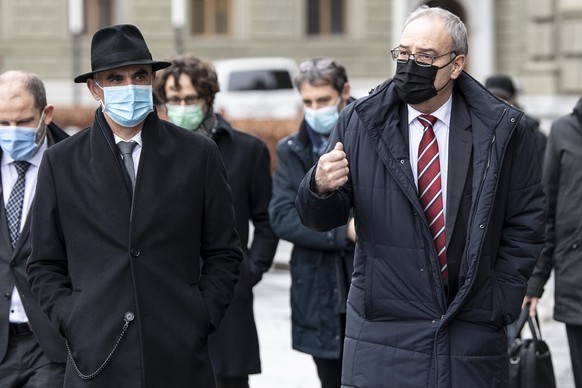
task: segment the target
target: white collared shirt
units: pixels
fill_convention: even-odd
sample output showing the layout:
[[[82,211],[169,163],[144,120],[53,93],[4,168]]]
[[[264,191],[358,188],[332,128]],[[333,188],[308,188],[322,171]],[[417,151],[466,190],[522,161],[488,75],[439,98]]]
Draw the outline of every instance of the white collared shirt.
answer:
[[[25,187],[23,203],[20,226],[20,231],[22,231],[33,201],[36,189],[37,176],[43,153],[47,148],[47,137],[40,146],[37,152],[27,161],[31,164],[25,174]],[[2,183],[2,194],[5,207],[7,204],[12,190],[18,178],[18,172],[13,164],[14,160],[6,152],[2,152],[0,164],[0,168]],[[15,285],[12,293],[9,317],[9,321],[13,323],[23,323],[28,321],[18,290]],[[6,222],[6,220],[1,220],[0,222]]]
[[[447,101],[437,110],[430,114],[438,119],[433,128],[437,140],[439,151],[439,157],[441,172],[441,181],[443,201],[443,209],[446,220],[447,200],[448,165],[449,143],[449,133],[452,102],[452,94]],[[415,182],[418,190],[418,151],[424,129],[423,124],[417,119],[422,113],[408,105],[408,114],[409,144],[410,162]]]
[[[142,140],[141,131],[129,140],[125,140],[114,134],[114,140],[116,145],[121,141],[133,142],[137,143],[132,152],[132,156],[134,167],[135,175],[137,178],[138,169],[141,153],[142,145],[143,147]]]

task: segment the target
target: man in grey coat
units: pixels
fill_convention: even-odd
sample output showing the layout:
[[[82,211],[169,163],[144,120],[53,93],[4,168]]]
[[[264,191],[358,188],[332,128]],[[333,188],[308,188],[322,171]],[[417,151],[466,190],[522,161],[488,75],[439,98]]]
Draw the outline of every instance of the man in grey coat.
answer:
[[[535,159],[535,143],[520,111],[501,101],[463,71],[468,48],[466,28],[459,18],[446,10],[421,6],[406,21],[399,44],[390,52],[397,66],[394,77],[343,110],[330,140],[329,152],[323,155],[302,181],[297,198],[297,207],[303,224],[318,230],[328,230],[346,222],[353,208],[357,237],[353,276],[348,300],[342,383],[344,387],[407,388],[506,387],[508,380],[507,340],[504,328],[519,314],[527,283],[544,240],[544,197],[538,164],[530,161]]]
[[[169,66],[168,62],[154,61],[140,31],[133,25],[117,25],[100,29],[93,37],[91,52],[92,71],[75,77],[75,82],[83,82],[102,107],[96,111],[94,125],[45,151],[38,178],[37,195],[32,214],[32,251],[27,268],[32,291],[51,320],[65,338],[69,354],[65,378],[65,387],[214,387],[215,381],[207,346],[207,336],[218,327],[233,295],[242,256],[226,174],[216,145],[212,140],[159,119],[153,110],[152,87],[156,70]]]
[[[547,202],[546,242],[528,285],[527,295],[523,304],[530,302],[530,315],[535,315],[538,299],[543,295],[544,287],[553,269],[555,278],[555,291],[554,320],[565,322],[575,383],[577,388],[582,388],[582,255],[580,251],[582,244],[582,207],[580,203],[582,196],[582,97],[570,114],[560,117],[553,122],[548,139],[543,176]]]

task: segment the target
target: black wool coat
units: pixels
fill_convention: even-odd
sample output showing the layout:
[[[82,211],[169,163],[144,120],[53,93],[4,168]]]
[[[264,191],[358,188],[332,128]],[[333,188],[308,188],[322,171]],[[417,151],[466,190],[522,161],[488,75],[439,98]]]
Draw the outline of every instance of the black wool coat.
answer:
[[[217,114],[218,123],[211,137],[217,144],[225,166],[233,198],[237,229],[241,242],[244,258],[240,268],[240,279],[236,286],[234,297],[218,329],[209,339],[209,347],[212,363],[217,376],[244,376],[261,372],[259,344],[253,309],[253,288],[272,264],[278,243],[278,239],[271,230],[268,214],[268,206],[271,195],[270,155],[266,144],[258,138],[232,128],[230,124]],[[253,226],[252,241],[249,246],[249,221]]]
[[[449,268],[449,286],[457,289],[453,299],[447,299],[438,263],[437,254],[415,185],[406,141],[408,118],[405,106],[398,97],[393,82],[387,82],[370,95],[360,99],[343,110],[330,143],[342,141],[350,169],[349,180],[342,188],[325,196],[318,196],[312,191],[313,169],[305,176],[298,193],[297,206],[303,224],[318,230],[327,230],[345,223],[353,207],[357,236],[352,284],[349,292],[342,381],[344,387],[370,388],[407,387],[453,388],[462,387],[506,387],[508,382],[507,340],[504,327],[519,314],[527,283],[544,241],[544,196],[534,141],[520,111],[500,101],[466,73],[462,73],[454,84],[449,137],[446,230],[448,264],[457,266],[454,284]]]
[[[231,195],[218,149],[212,140],[160,120],[154,112],[146,118],[142,132],[143,145],[133,194],[111,132],[102,113],[98,109],[93,126],[49,149],[45,154],[38,177],[37,196],[32,213],[32,251],[27,268],[33,292],[52,321],[68,341],[71,355],[81,373],[92,378],[82,380],[69,359],[64,384],[69,387],[213,387],[215,383],[207,348],[207,336],[218,326],[233,295],[242,254],[235,226]]]

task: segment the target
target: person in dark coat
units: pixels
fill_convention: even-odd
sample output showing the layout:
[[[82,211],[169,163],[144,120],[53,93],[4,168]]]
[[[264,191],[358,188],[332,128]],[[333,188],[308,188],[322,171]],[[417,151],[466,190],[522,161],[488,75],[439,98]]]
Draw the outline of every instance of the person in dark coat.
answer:
[[[300,186],[296,203],[302,222],[308,227],[321,231],[330,230],[347,222],[353,210],[357,237],[353,277],[348,299],[346,336],[344,348],[342,387],[413,387],[445,388],[468,387],[507,387],[509,374],[505,326],[519,315],[526,287],[544,240],[544,195],[538,163],[530,163],[535,157],[535,142],[521,112],[497,98],[463,70],[468,49],[466,28],[458,17],[443,9],[420,6],[408,17],[397,47],[391,51],[397,66],[394,77],[343,110],[330,140],[329,150],[306,175]]]
[[[332,58],[316,58],[302,63],[295,79],[295,85],[303,100],[305,115],[298,132],[283,139],[277,144],[277,163],[269,212],[273,228],[278,236],[293,243],[290,264],[292,282],[291,292],[292,344],[294,349],[312,355],[323,388],[339,388],[341,377],[341,358],[344,334],[347,291],[353,268],[353,252],[355,236],[353,219],[327,232],[317,232],[304,227],[300,222],[294,203],[299,185],[304,175],[315,163],[327,146],[330,133],[337,121],[339,111],[354,100],[350,95],[350,87],[345,67]]]
[[[32,296],[30,286],[26,278],[25,265],[31,250],[30,235],[30,208],[33,202],[38,171],[44,150],[69,136],[52,121],[54,106],[47,103],[46,92],[43,82],[37,75],[22,71],[8,71],[0,75],[0,136],[1,184],[0,188],[3,204],[0,208],[0,284],[0,293],[3,297],[0,301],[0,386],[10,388],[60,388],[63,384],[66,356],[64,340],[42,310],[37,300]],[[24,165],[22,182],[19,178],[19,168]],[[16,201],[19,186],[22,202]]]
[[[494,74],[485,79],[485,86],[498,97],[521,110],[523,110],[518,103],[517,98],[517,90],[511,78],[505,74]],[[530,115],[524,114],[524,117],[535,138],[537,159],[543,171],[543,164],[545,153],[545,149],[547,140],[545,134],[540,129],[540,121]]]
[[[93,37],[91,48],[92,71],[75,77],[75,82],[86,82],[89,90],[102,107],[96,111],[93,125],[46,151],[40,168],[31,225],[32,250],[27,269],[32,291],[51,320],[65,338],[69,356],[66,369],[65,387],[215,387],[215,381],[207,346],[207,338],[219,325],[233,295],[242,256],[226,174],[216,144],[205,137],[161,120],[153,110],[152,87],[156,71],[172,64],[153,60],[141,32],[133,25],[116,25],[100,29]]]
[[[277,248],[278,239],[271,230],[268,214],[268,206],[271,195],[270,155],[266,144],[258,138],[234,129],[223,117],[213,111],[213,102],[219,87],[216,73],[211,64],[190,55],[180,55],[172,58],[172,66],[163,70],[156,81],[156,92],[165,103],[169,118],[173,123],[211,138],[217,144],[224,162],[233,197],[237,231],[240,236],[244,257],[241,267],[240,279],[235,289],[235,294],[222,322],[215,333],[209,337],[209,349],[219,388],[248,388],[248,375],[261,373],[259,344],[253,309],[253,288],[270,268]],[[254,225],[252,241],[249,247],[249,221]]]
[[[542,295],[553,268],[555,285],[554,320],[565,322],[575,383],[576,388],[582,388],[582,256],[579,252],[582,233],[582,208],[579,203],[582,196],[582,97],[576,104],[572,112],[555,120],[552,125],[549,135],[543,174],[544,187],[547,198],[546,242],[538,262],[528,283],[527,295],[523,304],[530,302],[530,315],[535,316],[538,300]]]

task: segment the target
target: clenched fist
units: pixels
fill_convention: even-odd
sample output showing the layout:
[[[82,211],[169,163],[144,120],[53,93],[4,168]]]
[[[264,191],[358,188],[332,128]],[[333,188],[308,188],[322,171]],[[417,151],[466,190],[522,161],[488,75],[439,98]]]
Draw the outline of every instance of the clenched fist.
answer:
[[[315,173],[315,185],[314,189],[317,194],[322,195],[338,189],[347,182],[349,172],[348,161],[341,142],[338,142],[332,151],[321,156],[317,165]]]

